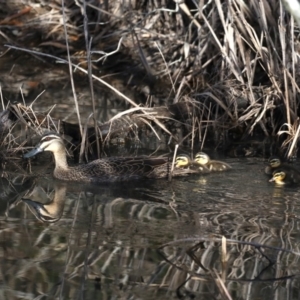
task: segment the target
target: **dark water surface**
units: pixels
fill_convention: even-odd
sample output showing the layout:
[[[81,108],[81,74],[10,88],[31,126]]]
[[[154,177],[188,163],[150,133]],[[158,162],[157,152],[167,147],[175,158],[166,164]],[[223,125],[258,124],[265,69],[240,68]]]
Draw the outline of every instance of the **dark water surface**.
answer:
[[[51,177],[34,180],[4,174],[1,180],[1,299],[226,299],[226,291],[234,299],[299,299],[299,254],[266,247],[276,247],[297,252],[300,244],[299,225],[300,206],[299,187],[277,188],[269,182],[263,171],[265,164],[262,159],[227,159],[234,169],[228,172],[174,179],[170,183],[164,180],[95,186],[87,186],[53,181]],[[220,238],[223,236],[236,242],[227,242],[227,252],[222,263]],[[220,282],[223,278],[224,288]]]

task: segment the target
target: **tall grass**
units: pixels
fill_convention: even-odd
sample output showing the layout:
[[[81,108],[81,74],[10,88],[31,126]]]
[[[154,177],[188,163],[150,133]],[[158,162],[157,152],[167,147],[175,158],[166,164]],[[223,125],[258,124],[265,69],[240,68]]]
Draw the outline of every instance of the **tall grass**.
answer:
[[[244,139],[253,135],[278,139],[282,153],[288,156],[297,155],[297,141],[299,89],[298,78],[297,25],[281,3],[275,0],[253,1],[234,0],[227,2],[217,0],[208,2],[194,1],[178,4],[173,1],[149,1],[130,3],[120,1],[100,2],[92,0],[84,3],[63,2],[63,6],[48,4],[52,12],[45,10],[27,17],[24,26],[32,30],[39,20],[38,30],[49,33],[36,40],[37,51],[23,39],[21,46],[33,55],[51,55],[65,62],[66,53],[70,53],[67,60],[70,67],[70,76],[75,69],[90,77],[91,97],[91,105],[94,117],[97,109],[93,94],[93,83],[97,81],[107,86],[133,106],[148,105],[156,106],[188,101],[197,108],[194,112],[194,120],[188,120],[192,134],[188,141],[192,144],[204,135],[210,136],[217,132],[221,135],[226,136],[242,132],[239,138]],[[129,99],[113,86],[92,72],[95,68],[105,75],[122,81],[127,88],[134,88],[138,93],[136,99]],[[11,49],[17,49],[11,31],[6,30],[7,46]],[[85,50],[87,71],[83,66],[83,59],[78,60],[72,53]],[[80,124],[80,110],[74,93],[75,104]],[[65,39],[67,51],[61,55],[62,43]],[[39,46],[46,43],[53,46],[49,49]],[[200,124],[195,132],[195,123]],[[33,5],[30,0],[25,5]],[[93,126],[97,127],[95,118]]]

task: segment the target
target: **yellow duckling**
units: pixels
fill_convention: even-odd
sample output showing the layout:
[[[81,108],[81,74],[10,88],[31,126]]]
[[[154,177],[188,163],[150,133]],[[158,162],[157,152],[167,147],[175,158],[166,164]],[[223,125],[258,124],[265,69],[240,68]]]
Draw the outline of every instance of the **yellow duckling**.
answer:
[[[196,154],[196,155],[193,162],[194,164],[201,167],[205,166],[208,170],[213,171],[224,171],[232,168],[230,165],[224,162],[215,160],[210,160],[209,156],[205,153],[204,152],[200,152]]]
[[[289,172],[280,168],[280,169],[274,171],[273,176],[269,181],[271,182],[275,182],[275,184],[280,185],[286,185],[299,184],[300,182],[300,174],[298,171],[292,170]]]
[[[175,167],[178,168],[189,168],[192,164],[191,158],[187,155],[185,154],[181,154],[177,156],[175,160]]]
[[[194,165],[190,157],[191,156],[189,156],[185,154],[181,154],[177,156],[175,160],[175,167],[178,168],[191,169],[189,168],[194,166]],[[197,169],[197,171],[208,173],[209,171],[209,169],[205,166],[199,166]]]

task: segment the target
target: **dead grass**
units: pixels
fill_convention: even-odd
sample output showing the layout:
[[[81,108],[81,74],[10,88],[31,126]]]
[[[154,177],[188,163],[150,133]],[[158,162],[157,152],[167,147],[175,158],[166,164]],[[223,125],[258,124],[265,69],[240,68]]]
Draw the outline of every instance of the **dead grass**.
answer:
[[[27,0],[23,6],[32,8],[20,16],[12,14],[16,7],[23,8],[18,1],[6,4],[7,12],[4,19],[9,26],[1,29],[2,36],[6,39],[6,50],[29,53],[46,60],[53,59],[69,66],[69,76],[78,71],[89,78],[91,97],[92,117],[95,129],[97,125],[93,86],[96,83],[107,86],[133,107],[166,105],[183,101],[187,101],[199,108],[195,110],[192,120],[187,120],[190,130],[180,142],[188,140],[192,149],[197,141],[201,141],[200,147],[205,146],[203,138],[219,132],[218,136],[238,135],[244,140],[252,135],[269,138],[278,139],[280,147],[277,151],[288,156],[297,154],[298,133],[293,129],[297,121],[299,100],[299,61],[296,25],[281,3],[275,0],[253,1],[234,0],[229,2],[214,1],[205,3],[194,1],[177,5],[174,1],[148,1],[126,4],[122,1],[111,1],[104,4],[92,0],[84,3],[65,1],[63,7],[54,1],[44,6]],[[113,79],[121,80],[125,87],[139,91],[141,98],[130,99],[114,87]],[[141,109],[146,116],[143,121],[155,131],[156,125],[171,135],[170,130],[155,118],[151,117]],[[75,87],[76,83],[72,79],[74,94],[74,105],[77,111],[78,123],[84,125],[76,98]],[[105,77],[110,76],[110,83],[95,74],[98,69]],[[33,29],[44,34],[29,39]],[[16,40],[13,29],[20,31],[20,36]],[[229,139],[222,144],[231,144]],[[216,147],[222,143],[215,141]],[[280,129],[287,123],[285,130]],[[20,23],[11,23],[16,19]],[[84,133],[83,127],[79,132]]]

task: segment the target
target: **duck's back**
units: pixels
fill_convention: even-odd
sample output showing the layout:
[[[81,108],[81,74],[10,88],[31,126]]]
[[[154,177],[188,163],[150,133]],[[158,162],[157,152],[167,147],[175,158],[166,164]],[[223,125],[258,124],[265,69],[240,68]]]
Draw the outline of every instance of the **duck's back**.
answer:
[[[66,170],[62,169],[54,169],[54,176],[59,179],[71,181],[94,182],[109,182],[126,181],[147,178],[168,178],[171,170],[171,164],[167,158],[163,157],[150,158],[152,157],[120,157],[100,159],[91,162],[87,164],[80,165],[75,167],[70,167]],[[193,170],[175,169],[172,176],[182,176],[193,173],[198,173]]]
[[[207,166],[207,168],[211,171],[223,171],[233,168],[230,165],[224,162],[215,160],[212,160],[208,162],[206,166]]]

